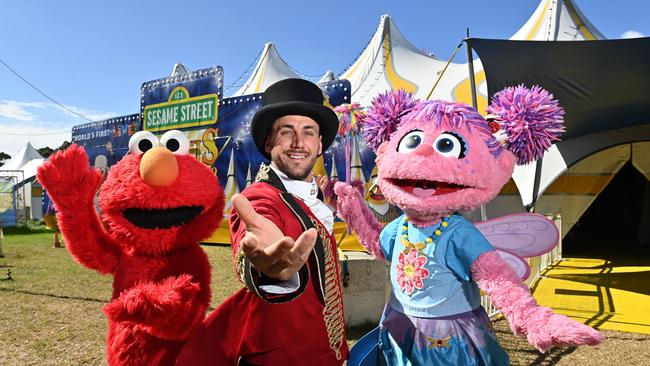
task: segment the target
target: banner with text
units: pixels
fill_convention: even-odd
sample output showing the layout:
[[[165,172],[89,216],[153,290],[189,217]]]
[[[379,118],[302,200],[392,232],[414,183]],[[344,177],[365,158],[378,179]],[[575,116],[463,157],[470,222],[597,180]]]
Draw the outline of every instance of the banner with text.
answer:
[[[215,124],[218,119],[218,108],[223,92],[223,70],[221,66],[216,66],[211,68],[201,69],[185,74],[168,77],[143,83],[141,89],[141,115],[144,131],[159,132],[174,129],[196,128]]]
[[[139,114],[134,114],[83,124],[72,127],[72,142],[84,146],[89,159],[90,165],[99,169],[105,173],[111,166],[119,161],[128,151],[128,143],[130,138],[134,133],[142,130],[142,125]]]

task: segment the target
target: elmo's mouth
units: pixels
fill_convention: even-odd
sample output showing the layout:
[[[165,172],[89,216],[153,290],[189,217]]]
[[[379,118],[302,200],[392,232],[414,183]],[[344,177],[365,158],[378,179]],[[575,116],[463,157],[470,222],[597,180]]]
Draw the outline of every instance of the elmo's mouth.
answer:
[[[424,180],[402,179],[389,179],[389,182],[404,191],[415,196],[423,197],[453,193],[462,189],[471,188],[466,186],[458,184],[444,182]]]
[[[199,206],[186,206],[167,209],[150,209],[130,208],[125,210],[123,214],[126,219],[137,227],[147,229],[169,229],[167,228],[182,226],[197,216],[203,211],[203,207]]]

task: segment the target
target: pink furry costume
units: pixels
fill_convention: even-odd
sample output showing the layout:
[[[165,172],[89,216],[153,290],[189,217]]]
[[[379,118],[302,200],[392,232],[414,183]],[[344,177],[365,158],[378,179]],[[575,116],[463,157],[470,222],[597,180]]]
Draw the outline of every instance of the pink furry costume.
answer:
[[[386,199],[406,214],[382,228],[363,203],[360,192],[348,185],[336,183],[338,214],[353,227],[362,243],[372,255],[390,261],[392,293],[380,323],[379,348],[388,365],[501,365],[509,363],[508,357],[498,344],[485,311],[480,304],[480,288],[508,319],[513,333],[526,335],[530,343],[543,352],[553,345],[599,344],[603,337],[593,329],[538,305],[527,288],[474,225],[455,212],[474,209],[494,198],[511,176],[515,163],[524,164],[540,157],[563,130],[563,111],[548,92],[538,87],[530,90],[521,86],[506,89],[494,96],[488,111],[497,118],[491,125],[474,109],[464,104],[441,101],[418,101],[403,91],[389,92],[375,99],[362,128],[366,140],[377,155],[378,183]]]
[[[207,257],[197,243],[214,231],[223,217],[224,200],[223,191],[211,170],[188,153],[189,142],[182,131],[167,131],[159,141],[152,133],[143,131],[132,136],[129,142],[130,153],[110,170],[104,184],[99,170],[90,168],[84,148],[73,144],[67,150],[55,154],[38,169],[38,177],[57,207],[57,218],[69,251],[79,263],[98,272],[114,276],[112,301],[103,309],[108,318],[107,357],[110,365],[173,365],[192,327],[202,321],[210,301],[210,267]],[[100,185],[99,202],[101,218],[96,213],[93,200]]]

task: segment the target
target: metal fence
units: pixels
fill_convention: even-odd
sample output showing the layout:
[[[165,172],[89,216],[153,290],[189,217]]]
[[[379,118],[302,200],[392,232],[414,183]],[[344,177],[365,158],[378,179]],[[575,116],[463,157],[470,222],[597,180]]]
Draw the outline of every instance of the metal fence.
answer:
[[[3,222],[3,226],[19,225],[25,222],[27,218],[26,206],[26,196],[24,180],[24,172],[20,170],[0,170],[0,218]]]

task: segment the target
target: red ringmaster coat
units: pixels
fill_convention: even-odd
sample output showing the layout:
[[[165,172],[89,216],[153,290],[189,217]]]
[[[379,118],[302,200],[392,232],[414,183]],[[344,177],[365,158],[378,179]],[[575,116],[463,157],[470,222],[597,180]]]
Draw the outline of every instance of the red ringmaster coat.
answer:
[[[231,239],[237,274],[246,287],[233,295],[220,306],[193,332],[177,361],[177,365],[234,365],[240,364],[269,365],[341,365],[348,356],[343,314],[343,305],[336,244],[334,239],[301,200],[287,193],[280,180],[268,166],[263,165],[254,183],[243,192],[258,213],[273,221],[286,235],[295,239],[308,228],[315,227],[319,234],[307,264],[299,271],[300,287],[295,292],[280,295],[264,292],[259,286],[273,284],[273,280],[256,271],[239,248],[239,242],[245,234],[245,228],[235,211],[231,212],[230,221]]]

